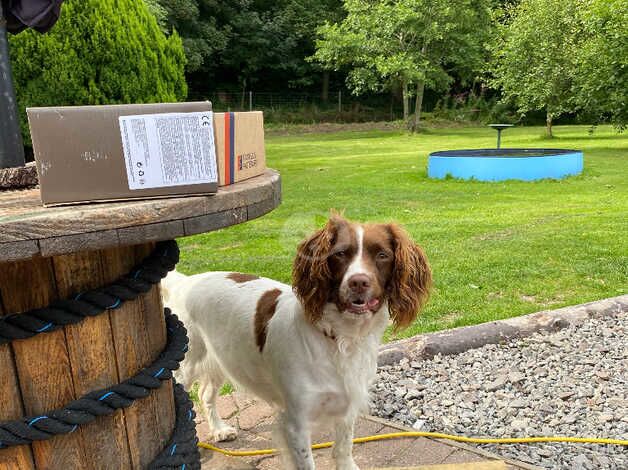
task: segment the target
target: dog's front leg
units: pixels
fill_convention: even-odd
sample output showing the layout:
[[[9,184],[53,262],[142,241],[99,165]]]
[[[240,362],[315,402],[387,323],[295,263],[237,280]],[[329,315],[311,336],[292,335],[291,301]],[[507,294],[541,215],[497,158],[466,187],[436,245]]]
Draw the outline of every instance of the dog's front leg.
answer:
[[[299,414],[295,414],[284,412],[279,415],[278,420],[278,430],[283,444],[284,452],[283,457],[286,469],[295,470],[314,470],[315,467],[311,447],[311,438],[310,431],[307,420]]]
[[[337,470],[359,470],[353,459],[352,453],[354,426],[355,418],[347,416],[337,420],[335,429],[336,435],[336,439],[332,454],[335,461]]]

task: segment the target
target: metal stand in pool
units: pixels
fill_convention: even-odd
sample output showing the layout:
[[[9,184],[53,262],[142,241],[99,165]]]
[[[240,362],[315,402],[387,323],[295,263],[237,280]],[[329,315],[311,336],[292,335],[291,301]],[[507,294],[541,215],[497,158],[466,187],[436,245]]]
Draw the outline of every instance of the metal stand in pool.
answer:
[[[493,128],[497,130],[498,135],[497,136],[497,149],[501,148],[500,147],[501,139],[501,131],[505,129],[514,126],[511,124],[489,124],[488,126]]]

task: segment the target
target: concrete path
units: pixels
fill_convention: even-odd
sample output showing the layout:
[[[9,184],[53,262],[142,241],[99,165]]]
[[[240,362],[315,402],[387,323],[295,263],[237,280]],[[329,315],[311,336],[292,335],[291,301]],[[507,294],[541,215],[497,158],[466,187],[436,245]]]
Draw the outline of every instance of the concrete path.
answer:
[[[495,455],[456,442],[421,438],[402,438],[354,445],[354,458],[361,469],[378,469],[463,470],[531,470],[539,468],[525,463],[505,460]],[[264,449],[274,447],[271,441],[273,419],[271,408],[248,395],[239,393],[219,398],[220,415],[239,430],[239,438],[233,442],[219,443],[218,447],[229,449]],[[279,456],[240,457],[228,457],[201,448],[202,469],[223,470],[281,470],[281,465]],[[411,430],[402,426],[374,417],[362,417],[356,427],[356,437]],[[322,449],[314,452],[317,470],[335,469],[330,449]],[[197,429],[200,441],[207,441],[208,433],[207,423],[201,419],[199,412]],[[333,434],[328,430],[322,430],[314,433],[314,442],[324,442],[333,440]]]

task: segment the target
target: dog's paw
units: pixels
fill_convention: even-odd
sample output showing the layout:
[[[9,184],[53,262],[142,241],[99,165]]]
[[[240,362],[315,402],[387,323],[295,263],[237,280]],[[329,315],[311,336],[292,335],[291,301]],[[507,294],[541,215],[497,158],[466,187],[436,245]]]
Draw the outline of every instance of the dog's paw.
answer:
[[[213,442],[232,441],[236,439],[238,434],[236,429],[230,426],[225,426],[211,432],[210,433],[210,438]]]
[[[337,461],[336,462],[336,470],[359,470],[359,468],[352,459],[347,460]]]

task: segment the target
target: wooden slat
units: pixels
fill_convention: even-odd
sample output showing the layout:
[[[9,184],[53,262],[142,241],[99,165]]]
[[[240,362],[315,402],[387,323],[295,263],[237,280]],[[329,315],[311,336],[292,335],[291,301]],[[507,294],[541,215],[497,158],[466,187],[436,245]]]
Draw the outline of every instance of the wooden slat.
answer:
[[[121,308],[111,312],[110,317],[119,378],[122,381],[135,374],[142,368],[154,361],[147,332],[150,327],[150,319],[146,317],[144,308],[141,301],[127,302]],[[148,397],[137,401],[131,406],[125,409],[124,413],[133,468],[143,468],[165,447],[165,441],[160,439],[160,429],[157,417],[161,407],[154,392]],[[136,250],[132,247],[122,247],[122,248],[105,250],[102,254],[102,264],[105,282],[109,282],[117,278],[120,273],[129,271],[136,263]]]
[[[63,406],[75,398],[73,389],[71,368],[63,330],[42,334],[32,338],[12,343],[23,402],[26,415],[41,415],[49,411]],[[5,264],[0,271],[0,288],[6,313],[14,313],[48,305],[56,296],[52,260],[43,258],[36,258],[32,260]],[[79,428],[74,434],[58,436],[46,441],[33,442],[32,448],[36,467],[43,469],[60,469],[83,468],[86,461],[82,434]]]
[[[54,237],[43,239],[39,241],[39,250],[41,255],[46,257],[59,255],[79,251],[95,250],[113,247],[119,245],[118,230],[104,230],[104,231]]]
[[[191,218],[184,220],[185,235],[188,235],[212,231],[229,226],[241,223],[246,222],[247,218],[247,207],[243,207],[227,211],[219,212]]]
[[[10,344],[0,345],[0,404],[0,421],[18,419],[24,416],[24,412],[18,383],[17,382],[17,375],[13,358]],[[0,450],[0,470],[30,470],[34,469],[34,464],[31,451],[30,446],[18,446]],[[2,302],[0,297],[0,317],[4,316],[4,310]],[[5,264],[0,264],[0,271],[4,268]]]
[[[74,386],[75,396],[79,397],[91,391],[109,387],[119,382],[111,329],[108,312],[95,317],[87,318],[79,324],[67,326],[65,330]],[[130,468],[130,456],[122,410],[111,416],[101,417],[81,428],[86,453],[90,468],[97,469],[119,468]],[[100,253],[96,251],[84,252],[57,257],[53,260],[57,291],[60,298],[69,298],[82,291],[99,287],[104,284]]]
[[[167,341],[167,333],[160,290],[160,286],[156,285],[145,295],[141,299],[142,306],[148,327],[146,331],[151,357],[155,360],[164,349]],[[175,413],[173,387],[172,381],[166,381],[159,390],[155,391],[155,402],[157,406],[156,412],[159,434],[161,442],[167,442],[170,438],[174,429],[175,417]],[[145,244],[136,246],[136,263],[145,258],[154,248],[154,244]]]

